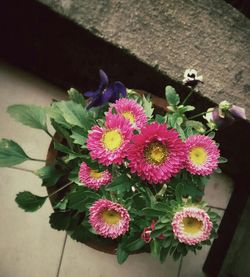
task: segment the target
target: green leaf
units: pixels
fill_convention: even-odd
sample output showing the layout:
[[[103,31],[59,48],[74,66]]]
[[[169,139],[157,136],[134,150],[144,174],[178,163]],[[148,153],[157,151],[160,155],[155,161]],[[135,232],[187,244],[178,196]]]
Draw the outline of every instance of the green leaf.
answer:
[[[57,142],[54,142],[54,149],[59,151],[63,153],[70,154],[74,155],[76,157],[83,158],[86,157],[82,154],[75,152],[66,146],[64,146],[64,145]]]
[[[129,243],[125,246],[125,250],[130,251],[128,252],[133,252],[140,249],[141,248],[145,245],[145,242],[140,238],[137,239]]]
[[[4,167],[15,166],[13,165],[19,164],[25,161],[30,159],[21,147],[15,142],[11,140],[3,139],[0,142],[0,167]]]
[[[58,171],[57,171],[55,167],[51,165],[48,165],[36,171],[35,174],[43,180],[43,184],[42,185],[47,187],[54,186],[57,182],[62,175],[63,177],[63,173]]]
[[[69,97],[70,100],[75,101],[73,102],[83,105],[81,106],[85,106],[85,100],[82,94],[77,91],[76,89],[72,88],[71,87],[68,91]]]
[[[229,161],[224,157],[219,157],[218,163],[226,163]]]
[[[146,216],[153,217],[157,217],[166,215],[166,212],[165,211],[161,211],[156,209],[150,208],[145,208],[142,210],[144,215]]]
[[[73,140],[74,144],[82,145],[81,146],[81,148],[86,148],[86,141],[87,139],[84,135],[84,134],[83,130],[81,130],[74,128],[72,131],[72,135],[70,136]]]
[[[154,257],[159,257],[160,255],[160,244],[159,240],[155,239],[153,239],[150,243],[151,255]]]
[[[156,238],[160,236],[163,232],[163,230],[161,230],[165,228],[162,228],[162,229],[154,230],[151,232],[150,237],[152,238]]]
[[[87,189],[83,187],[78,187],[77,190],[69,194],[68,201],[69,199],[68,206],[69,208],[81,211],[86,211],[87,209],[87,204],[96,200],[100,198],[100,195]]]
[[[156,121],[161,124],[166,123],[166,117],[162,116],[163,115],[156,114],[155,118],[155,122]]]
[[[46,113],[44,108],[38,106],[32,105],[23,105],[19,104],[21,105],[13,105],[8,107],[7,110],[8,113],[19,122],[30,127],[47,131],[46,117]]]
[[[212,139],[215,137],[215,132],[211,132],[206,135]]]
[[[117,260],[119,264],[120,264],[124,263],[127,259],[129,254],[122,248],[120,244],[119,243],[117,250]]]
[[[186,112],[195,110],[195,107],[190,105],[185,106],[181,105],[179,106],[178,107],[178,111],[181,113],[185,113]]]
[[[60,109],[60,102],[54,102],[51,107],[50,106],[47,110],[47,112],[50,118],[54,120],[57,124],[59,124],[63,127],[67,129],[71,129],[71,125],[66,121]],[[57,125],[56,124],[54,128],[56,129]],[[54,127],[54,122],[53,125]]]
[[[43,197],[35,195],[28,191],[24,191],[19,193],[18,193],[15,200],[19,207],[26,211],[27,212],[33,212],[41,208],[43,205],[48,196]]]
[[[86,109],[80,104],[74,103],[76,102],[70,101],[62,101],[57,103],[57,106],[61,112],[66,122],[72,126],[77,126],[82,128],[85,130],[89,130],[91,126],[95,123],[90,115]]]
[[[49,222],[52,228],[58,230],[58,231],[62,230],[66,230],[70,224],[71,218],[71,213],[67,212],[55,212],[50,215],[50,219]]]
[[[67,206],[68,202],[68,200],[66,196],[65,198],[61,199],[58,203],[53,206],[54,209],[65,210]]]
[[[194,129],[200,133],[204,133],[206,129],[206,128],[201,122],[193,120],[187,120],[186,123],[186,127],[190,127]]]
[[[109,191],[124,192],[129,192],[131,189],[131,179],[129,178],[125,175],[121,175],[113,180],[109,185],[104,188],[107,188],[105,189]]]
[[[180,98],[178,94],[176,93],[175,89],[171,86],[166,86],[165,91],[165,96],[167,101],[169,105],[176,106],[180,103]]]
[[[154,108],[152,108],[152,103],[151,101],[146,99],[144,95],[143,96],[142,101],[142,105],[144,109],[144,111],[145,113],[149,120],[150,119],[152,118],[152,113],[153,115]]]

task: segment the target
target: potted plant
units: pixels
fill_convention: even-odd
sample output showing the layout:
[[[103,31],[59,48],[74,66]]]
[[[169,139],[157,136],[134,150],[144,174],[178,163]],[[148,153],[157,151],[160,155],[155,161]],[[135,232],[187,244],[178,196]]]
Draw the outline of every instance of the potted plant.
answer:
[[[202,200],[204,189],[210,175],[215,171],[220,172],[218,165],[227,161],[220,154],[219,148],[213,138],[219,123],[229,118],[244,117],[244,110],[225,102],[218,107],[190,117],[188,113],[196,108],[186,104],[189,98],[202,80],[195,70],[186,70],[184,82],[190,89],[190,93],[181,104],[179,96],[173,87],[167,86],[165,91],[167,111],[158,113],[149,96],[126,88],[120,81],[109,84],[107,75],[100,69],[100,83],[97,90],[86,92],[87,102],[82,94],[74,89],[68,91],[69,101],[55,101],[47,108],[31,105],[13,105],[8,108],[8,113],[22,124],[45,131],[52,139],[45,166],[34,173],[42,179],[42,185],[47,188],[48,196],[38,196],[26,191],[17,194],[16,201],[20,208],[28,212],[35,212],[49,198],[54,210],[50,217],[50,225],[57,230],[65,230],[73,239],[105,252],[116,253],[118,262],[123,263],[130,254],[147,251],[162,262],[170,255],[176,260],[185,255],[190,251],[196,252],[216,237],[218,215],[210,210]],[[12,167],[27,160],[32,160],[16,142],[3,138],[0,143],[0,166]],[[47,122],[48,118],[55,130],[54,136],[48,131]],[[208,125],[197,120],[203,114]]]

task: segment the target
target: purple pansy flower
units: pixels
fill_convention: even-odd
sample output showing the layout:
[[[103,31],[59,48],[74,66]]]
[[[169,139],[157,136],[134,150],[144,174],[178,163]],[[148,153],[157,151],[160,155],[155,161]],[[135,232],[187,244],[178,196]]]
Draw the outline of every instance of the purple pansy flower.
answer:
[[[109,82],[108,78],[106,74],[103,70],[100,69],[99,72],[100,77],[100,81],[98,89],[94,91],[89,91],[85,93],[84,92],[84,96],[92,98],[86,109],[90,109],[91,107],[95,107],[103,105],[106,103],[111,102],[113,103],[118,99],[122,97],[126,97],[127,93],[126,92],[126,88],[122,82],[116,81],[113,83],[109,84]]]

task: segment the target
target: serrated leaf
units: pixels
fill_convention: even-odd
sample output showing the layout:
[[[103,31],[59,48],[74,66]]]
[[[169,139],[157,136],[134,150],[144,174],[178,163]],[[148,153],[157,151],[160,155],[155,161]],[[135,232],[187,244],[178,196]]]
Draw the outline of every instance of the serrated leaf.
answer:
[[[4,167],[13,166],[21,163],[25,161],[30,159],[21,147],[15,142],[11,140],[3,139],[0,142],[0,167]]]
[[[43,184],[42,185],[47,187],[54,186],[57,182],[62,175],[63,177],[63,173],[58,171],[54,166],[50,165],[48,165],[36,171],[35,174],[43,180]]]
[[[73,102],[83,105],[81,106],[85,106],[85,100],[82,94],[77,91],[76,89],[72,88],[71,87],[68,91],[69,97],[70,100],[75,101]]]
[[[130,251],[128,252],[133,252],[140,249],[141,248],[145,245],[145,242],[140,238],[137,239],[129,243],[125,246],[125,250]]]
[[[169,105],[176,106],[180,103],[180,98],[178,94],[176,93],[175,89],[171,86],[166,86],[165,91],[165,96],[167,101]]]
[[[145,113],[148,119],[151,119],[153,114],[154,108],[152,108],[152,102],[146,99],[144,95],[143,96],[142,101],[142,105]]]
[[[62,230],[66,230],[70,224],[71,218],[71,214],[68,212],[55,212],[50,215],[50,219],[49,222],[52,228],[58,230],[58,231]]]
[[[66,121],[60,109],[60,102],[54,102],[51,107],[50,106],[47,110],[47,112],[50,118],[54,120],[55,122],[59,124],[63,127],[67,129],[71,129],[71,125]]]
[[[7,112],[14,118],[19,122],[30,127],[47,131],[46,116],[45,108],[39,107],[41,106],[29,105],[12,105],[7,108]]]
[[[24,191],[19,193],[18,193],[15,200],[19,207],[26,211],[27,212],[33,212],[41,208],[46,200],[48,196],[43,197],[35,195],[28,191]]]

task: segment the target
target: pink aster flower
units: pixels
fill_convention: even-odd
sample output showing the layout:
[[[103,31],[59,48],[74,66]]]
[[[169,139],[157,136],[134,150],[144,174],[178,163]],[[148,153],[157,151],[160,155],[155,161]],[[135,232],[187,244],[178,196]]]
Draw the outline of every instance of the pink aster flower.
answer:
[[[185,143],[182,142],[176,130],[172,129],[168,131],[166,124],[152,123],[141,129],[141,133],[132,137],[128,150],[128,158],[130,161],[129,166],[132,173],[135,173],[143,179],[152,184],[162,183],[167,181],[181,170],[184,166],[186,158],[186,150]]]
[[[186,145],[188,153],[186,168],[191,174],[196,174],[206,176],[204,175],[208,175],[212,173],[214,169],[216,169],[218,165],[218,161],[220,154],[219,150],[214,141],[210,138],[204,135],[194,135],[189,137],[186,141]]]
[[[104,237],[108,237],[114,239],[121,235],[124,235],[129,229],[130,217],[127,210],[119,204],[105,199],[99,199],[93,203],[89,210],[90,215],[89,216],[89,221],[94,230],[100,235]]]
[[[173,232],[177,239],[181,242],[190,245],[194,245],[202,241],[208,240],[213,226],[213,225],[208,214],[204,210],[197,207],[185,207],[180,211],[176,212],[173,218],[172,223]]]
[[[108,170],[107,170],[100,172],[96,170],[92,169],[84,162],[80,165],[79,176],[79,178],[82,183],[86,186],[97,191],[101,186],[109,184],[111,182],[112,176]]]
[[[132,133],[132,129],[130,123],[126,119],[119,115],[112,114],[106,119],[105,128],[102,128],[97,125],[93,126],[88,136],[87,143],[87,147],[90,152],[91,159],[98,159],[99,162],[105,165],[118,164],[122,163],[123,159],[126,155],[126,148],[131,139]]]
[[[111,116],[114,109],[116,113],[119,114],[129,121],[133,127],[133,128],[138,129],[142,128],[147,122],[147,118],[145,113],[142,107],[134,100],[125,98],[122,98],[118,100],[113,104],[111,104],[108,112],[106,116],[107,117]]]

